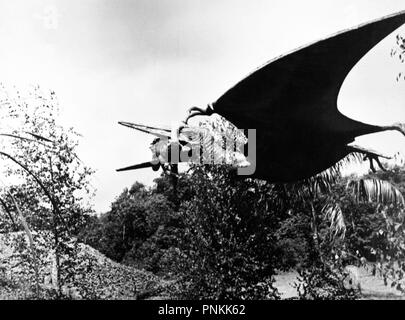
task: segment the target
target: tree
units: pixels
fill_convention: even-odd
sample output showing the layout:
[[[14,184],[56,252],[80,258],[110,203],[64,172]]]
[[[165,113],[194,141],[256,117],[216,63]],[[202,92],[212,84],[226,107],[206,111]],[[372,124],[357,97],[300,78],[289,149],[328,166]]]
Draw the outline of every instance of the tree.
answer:
[[[58,109],[57,99],[53,92],[43,92],[37,86],[29,90],[21,92],[9,99],[9,108],[15,120],[19,122],[19,130],[29,132],[38,137],[47,137],[41,143],[35,145],[25,140],[14,140],[11,145],[13,155],[8,157],[9,163],[5,174],[19,180],[12,188],[19,205],[25,212],[29,224],[42,234],[54,255],[55,269],[56,275],[53,283],[59,296],[62,296],[62,287],[71,281],[74,276],[74,257],[77,247],[77,243],[73,238],[81,228],[84,222],[84,217],[92,211],[86,199],[91,194],[90,177],[93,171],[84,165],[76,155],[76,150],[78,143],[78,134],[72,129],[66,129],[58,123],[57,117]]]
[[[149,189],[139,183],[134,183],[132,187],[123,191],[112,204],[110,211],[91,221],[91,225],[82,230],[80,237],[83,241],[93,246],[112,259],[157,273],[167,276],[172,272],[180,243],[181,235],[184,229],[181,218],[175,209],[176,205],[172,200],[173,192],[170,181],[171,177],[163,176],[156,180],[156,186]],[[182,181],[178,187],[179,191],[184,190]]]
[[[370,175],[366,175],[363,179],[351,186],[358,190],[359,196],[355,197],[355,204],[352,195],[344,200],[341,205],[344,211],[350,213],[347,217],[347,228],[346,237],[344,242],[345,248],[352,256],[363,257],[369,261],[373,262],[373,274],[381,276],[384,280],[385,284],[389,284],[404,294],[405,282],[404,284],[405,268],[402,263],[405,254],[404,237],[404,199],[402,195],[405,187],[405,176],[403,167],[395,166],[384,172],[378,172],[376,176],[387,181],[380,184],[371,179]],[[371,202],[370,199],[379,199],[379,202]]]
[[[277,248],[275,244],[274,231],[277,225],[277,199],[273,193],[269,192],[270,185],[250,179],[240,179],[234,172],[223,166],[211,167],[205,167],[199,166],[194,168],[188,182],[193,190],[194,196],[188,201],[182,204],[181,211],[184,220],[185,232],[182,249],[183,255],[182,263],[178,266],[179,272],[182,276],[183,290],[183,296],[188,298],[231,299],[261,299],[278,298],[277,291],[273,286],[275,270],[278,261]]]

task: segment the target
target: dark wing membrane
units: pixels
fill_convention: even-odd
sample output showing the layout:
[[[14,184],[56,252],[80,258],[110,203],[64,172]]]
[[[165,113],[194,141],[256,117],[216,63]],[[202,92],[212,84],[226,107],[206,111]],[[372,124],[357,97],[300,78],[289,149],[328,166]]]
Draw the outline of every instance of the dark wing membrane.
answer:
[[[144,162],[139,164],[126,167],[122,168],[116,170],[117,172],[133,170],[147,168],[151,167],[154,165],[150,162]]]
[[[242,129],[256,128],[293,129],[298,124],[306,125],[306,129],[315,128],[332,134],[356,131],[370,131],[374,127],[350,119],[341,114],[337,108],[337,99],[340,88],[346,76],[358,61],[379,42],[405,22],[405,11],[340,33],[329,38],[319,41],[273,60],[244,79],[228,91],[214,103],[214,110]]]

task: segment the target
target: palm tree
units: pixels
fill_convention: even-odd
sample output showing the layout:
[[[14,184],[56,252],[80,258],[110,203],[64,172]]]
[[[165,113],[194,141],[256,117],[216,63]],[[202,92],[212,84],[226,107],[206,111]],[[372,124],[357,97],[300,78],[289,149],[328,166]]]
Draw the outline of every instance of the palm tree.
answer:
[[[314,248],[320,261],[323,261],[320,247],[319,226],[321,216],[329,222],[329,230],[332,244],[338,239],[344,239],[346,232],[346,223],[347,219],[341,205],[340,200],[333,190],[333,187],[338,183],[343,181],[341,171],[344,166],[355,161],[359,161],[362,156],[358,154],[354,154],[345,158],[329,169],[311,178],[295,183],[282,185],[285,191],[286,196],[293,199],[299,199],[307,210],[311,219],[311,225]],[[396,206],[402,208],[405,204],[405,200],[399,189],[393,184],[388,181],[381,180],[376,177],[358,178],[351,177],[346,180],[345,191],[349,193],[355,203],[359,204],[367,202],[378,204],[378,211],[390,205]],[[318,213],[316,207],[321,207]]]

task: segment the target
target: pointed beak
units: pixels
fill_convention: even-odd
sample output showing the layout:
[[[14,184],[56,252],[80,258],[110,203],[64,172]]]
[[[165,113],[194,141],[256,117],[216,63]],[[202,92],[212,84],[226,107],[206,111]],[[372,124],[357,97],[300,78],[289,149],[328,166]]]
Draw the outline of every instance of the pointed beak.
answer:
[[[170,137],[171,133],[170,129],[157,128],[155,127],[147,126],[133,123],[121,121],[117,122],[121,125],[146,133],[151,134],[157,137],[166,139]]]
[[[131,128],[135,128],[136,130],[137,126],[134,124],[129,122],[119,121],[118,123],[121,125]]]
[[[155,168],[156,165],[150,161],[148,162],[146,162],[130,166],[118,169],[116,169],[117,172],[133,170],[139,169],[148,168],[150,167]]]

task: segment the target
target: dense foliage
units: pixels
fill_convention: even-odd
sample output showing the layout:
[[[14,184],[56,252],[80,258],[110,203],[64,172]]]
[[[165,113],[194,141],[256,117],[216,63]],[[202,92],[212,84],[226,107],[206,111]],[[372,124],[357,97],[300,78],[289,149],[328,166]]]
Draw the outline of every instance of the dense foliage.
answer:
[[[296,286],[302,299],[349,299],[358,297],[352,286],[346,287],[347,274],[344,267],[348,265],[361,265],[365,261],[380,266],[380,271],[391,277],[397,287],[402,278],[396,266],[394,271],[387,262],[402,258],[402,207],[359,200],[347,186],[350,178],[339,178],[331,184],[329,192],[315,192],[309,183],[300,187],[270,184],[250,179],[241,179],[225,167],[195,167],[186,174],[182,174],[174,190],[171,176],[163,175],[157,179],[154,187],[148,188],[138,183],[123,191],[111,206],[111,210],[97,218],[93,217],[81,235],[82,239],[116,261],[146,269],[169,279],[176,279],[178,284],[177,297],[198,298],[223,298],[258,299],[279,298],[278,292],[274,287],[274,275],[283,270],[296,269],[301,273]],[[382,177],[403,190],[403,169],[394,167],[391,173],[384,173]],[[338,203],[341,216],[333,215],[326,208],[335,208]],[[388,216],[395,217],[395,226],[390,228]]]

